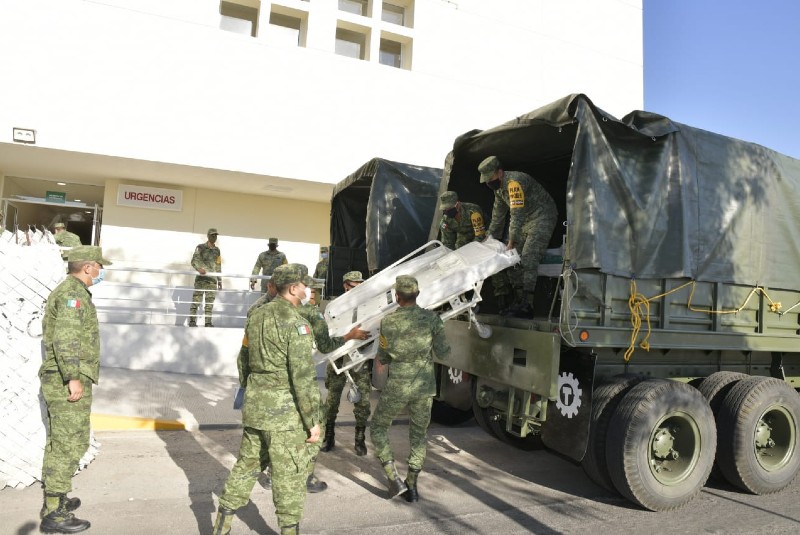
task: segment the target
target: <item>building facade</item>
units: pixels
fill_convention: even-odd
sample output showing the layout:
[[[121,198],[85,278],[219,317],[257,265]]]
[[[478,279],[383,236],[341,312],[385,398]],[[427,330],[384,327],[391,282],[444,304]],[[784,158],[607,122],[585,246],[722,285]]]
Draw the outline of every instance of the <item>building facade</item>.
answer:
[[[247,274],[269,236],[278,236],[289,259],[315,267],[319,246],[328,242],[331,187],[373,157],[439,168],[457,136],[469,130],[494,126],[572,92],[586,93],[602,108],[616,117],[643,106],[642,0],[217,0],[1,0],[0,9],[0,72],[5,73],[0,95],[0,197],[5,199],[5,226],[48,225],[66,219],[88,241],[100,242],[117,266],[187,269],[192,252],[210,226],[219,228],[224,272]],[[231,282],[245,289],[245,278]],[[165,195],[181,202],[164,202]]]

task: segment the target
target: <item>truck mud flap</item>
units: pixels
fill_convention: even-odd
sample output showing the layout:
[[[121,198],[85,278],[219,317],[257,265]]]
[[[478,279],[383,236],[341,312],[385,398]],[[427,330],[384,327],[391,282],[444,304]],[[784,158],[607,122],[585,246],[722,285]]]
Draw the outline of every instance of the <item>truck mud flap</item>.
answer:
[[[578,462],[582,460],[585,454],[589,436],[592,402],[593,381],[596,356],[571,350],[562,353],[559,367],[557,395],[556,400],[548,403],[545,423],[542,428],[542,440],[547,447]]]

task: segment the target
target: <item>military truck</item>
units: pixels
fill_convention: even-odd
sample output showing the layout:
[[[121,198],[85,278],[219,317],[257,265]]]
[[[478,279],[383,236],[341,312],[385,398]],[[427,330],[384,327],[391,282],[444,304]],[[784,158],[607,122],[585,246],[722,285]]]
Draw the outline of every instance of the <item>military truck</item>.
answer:
[[[594,105],[587,97],[576,93],[487,131],[473,130],[457,138],[445,162],[441,191],[456,190],[461,200],[480,204],[489,218],[494,195],[479,181],[478,164],[489,155],[497,155],[506,170],[524,171],[540,182],[557,202],[560,222],[549,245],[560,255],[555,277],[538,277],[534,318],[527,319],[496,315],[491,286],[485,284],[478,318],[493,329],[486,340],[465,319],[445,322],[453,352],[449,360],[437,364],[439,387],[433,418],[454,423],[473,416],[486,432],[526,450],[543,445],[581,464],[592,480],[649,510],[674,510],[699,494],[713,470],[740,489],[759,495],[780,491],[793,482],[800,466],[798,446],[800,349],[800,162],[760,146],[680,124],[658,114],[636,111],[618,120]],[[431,239],[437,235],[440,214],[432,222]]]

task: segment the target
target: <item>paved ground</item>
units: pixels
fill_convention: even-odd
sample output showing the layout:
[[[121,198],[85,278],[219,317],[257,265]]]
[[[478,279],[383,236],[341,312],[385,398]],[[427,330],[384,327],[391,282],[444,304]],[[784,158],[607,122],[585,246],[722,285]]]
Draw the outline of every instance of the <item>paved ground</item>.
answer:
[[[373,456],[357,457],[352,450],[354,428],[351,410],[345,399],[337,439],[337,449],[320,457],[317,474],[331,486],[324,494],[308,495],[302,533],[384,535],[532,533],[651,533],[784,534],[800,532],[800,484],[774,496],[751,496],[714,481],[695,500],[677,512],[653,513],[637,509],[623,499],[592,484],[579,467],[546,451],[522,452],[500,442],[470,423],[455,427],[431,426],[428,462],[420,480],[421,503],[415,504],[385,499],[382,470]],[[79,514],[94,523],[90,533],[113,534],[209,534],[220,490],[235,459],[241,434],[237,411],[229,414],[233,380],[103,369],[102,393],[98,387],[95,408],[143,418],[196,421],[193,430],[96,431],[101,447],[99,457],[74,479],[74,494],[84,501]],[[37,532],[42,490],[36,485],[23,490],[0,490],[0,534],[26,535]],[[238,512],[233,534],[277,532],[271,492],[256,485],[249,505]],[[399,460],[407,454],[407,426],[402,420],[393,427],[392,438]]]

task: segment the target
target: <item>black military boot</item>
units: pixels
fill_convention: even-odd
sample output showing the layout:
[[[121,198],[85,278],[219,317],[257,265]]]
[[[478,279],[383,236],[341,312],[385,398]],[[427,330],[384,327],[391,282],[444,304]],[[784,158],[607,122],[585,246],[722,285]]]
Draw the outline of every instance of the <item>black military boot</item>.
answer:
[[[192,316],[189,317],[188,324],[189,327],[197,327],[196,318],[196,317],[192,315]]]
[[[76,533],[87,530],[91,525],[89,521],[76,518],[73,513],[69,512],[66,508],[67,501],[65,494],[46,493],[44,510],[47,512],[43,517],[40,526],[40,531],[44,533]]]
[[[212,531],[212,535],[229,535],[231,530],[232,523],[236,510],[227,508],[221,505],[218,507],[218,511]]]
[[[69,512],[77,510],[81,506],[81,501],[78,497],[70,498],[66,497],[66,495],[52,495],[53,498],[58,497],[58,500],[51,500],[48,508],[48,493],[45,491],[44,503],[40,513],[40,519],[59,507],[63,502],[64,509]]]
[[[409,468],[408,474],[405,482],[408,489],[404,496],[407,502],[418,502],[419,498],[417,487],[417,482],[420,471],[420,469]]]
[[[408,491],[408,488],[405,483],[400,478],[393,460],[383,463],[383,467],[388,479],[388,498],[390,499],[396,496],[404,493]]]
[[[306,485],[308,493],[317,493],[322,492],[328,488],[327,482],[322,481],[317,478],[313,472],[308,476]]]
[[[326,452],[330,452],[334,447],[335,443],[334,422],[328,422],[325,428],[324,443],[321,448],[321,451]]]
[[[365,427],[361,426],[362,427],[356,427],[355,434],[355,444],[354,448],[355,452],[358,456],[363,456],[367,454],[367,448],[365,442]]]
[[[280,528],[280,535],[299,535],[299,524],[292,524],[294,525],[282,526]]]

